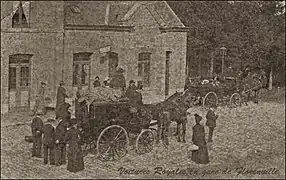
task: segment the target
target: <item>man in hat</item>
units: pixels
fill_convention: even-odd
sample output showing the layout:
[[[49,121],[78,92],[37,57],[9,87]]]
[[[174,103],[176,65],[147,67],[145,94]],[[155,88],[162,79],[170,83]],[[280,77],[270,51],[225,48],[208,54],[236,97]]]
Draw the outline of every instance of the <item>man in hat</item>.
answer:
[[[48,162],[49,160],[51,165],[55,165],[55,154],[54,150],[55,146],[55,133],[56,121],[52,119],[48,119],[43,128],[43,135],[44,133],[43,139],[44,157],[44,164],[48,164]]]
[[[64,110],[64,112],[60,118],[60,120],[55,130],[55,144],[56,142],[55,149],[55,156],[56,166],[61,165],[66,163],[66,145],[65,136],[70,122],[71,114],[68,109],[72,106],[70,104],[66,103],[65,102],[62,106]]]
[[[212,142],[214,140],[212,140],[214,129],[216,126],[216,121],[218,117],[219,116],[215,114],[215,112],[216,106],[211,106],[208,111],[206,115],[207,122],[206,120],[206,126],[208,126],[209,130],[208,142]]]
[[[103,87],[109,88],[110,86],[110,78],[108,77],[107,76],[103,82]]]
[[[36,101],[33,111],[34,112],[30,115],[34,116],[32,115],[42,115],[46,114],[45,99],[45,91],[46,83],[42,81],[40,83],[41,85],[39,89],[39,91],[36,97]]]
[[[126,91],[125,95],[130,101],[130,102],[134,104],[139,105],[143,104],[142,100],[142,96],[141,93],[137,92],[137,88],[135,84],[135,81],[134,80],[130,80],[129,85],[129,86]]]
[[[65,84],[62,80],[60,83],[60,87],[58,88],[57,95],[56,110],[56,119],[59,118],[60,114],[62,114],[61,110],[61,106],[65,103],[65,98],[68,97],[66,93],[66,89],[64,87]]]
[[[95,80],[93,83],[94,87],[100,87],[101,85],[100,80],[99,82],[99,77],[97,76],[96,75]]]
[[[124,74],[124,70],[122,68],[118,68],[118,69],[111,79],[110,83],[110,87],[115,89],[119,89],[123,91],[121,92],[125,91],[126,86],[126,82],[123,72]]]
[[[209,159],[207,146],[205,138],[205,133],[204,126],[200,124],[200,122],[202,119],[201,115],[195,114],[195,118],[196,124],[193,128],[193,133],[192,140],[193,144],[199,147],[199,149],[194,151],[192,151],[192,158],[191,156],[192,161],[193,161],[199,164],[205,164],[209,163]]]
[[[33,138],[33,144],[32,153],[32,157],[42,158],[41,157],[42,140],[43,126],[43,122],[41,118],[37,116],[38,117],[33,118],[31,125],[32,134]]]

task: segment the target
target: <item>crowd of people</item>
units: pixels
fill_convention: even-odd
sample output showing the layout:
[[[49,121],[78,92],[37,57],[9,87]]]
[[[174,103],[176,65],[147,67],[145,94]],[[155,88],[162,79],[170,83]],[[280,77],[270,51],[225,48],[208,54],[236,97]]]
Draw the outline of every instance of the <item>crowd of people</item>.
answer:
[[[84,169],[83,152],[81,148],[81,128],[78,127],[79,121],[75,118],[71,118],[71,114],[69,111],[70,106],[65,100],[68,96],[64,87],[65,83],[61,81],[57,93],[57,98],[55,112],[55,119],[49,119],[45,122],[38,116],[33,118],[31,126],[32,130],[33,142],[32,157],[42,158],[42,147],[43,149],[43,163],[58,166],[66,164],[67,160],[67,170],[73,172],[77,172]],[[123,74],[123,70],[120,68],[112,78],[106,78],[101,85],[98,75],[93,83],[94,88],[98,87],[102,87],[119,89],[123,92],[123,97],[127,97],[130,101],[130,102],[138,105],[142,104],[142,95],[137,90],[142,88],[136,86],[135,80],[130,80],[128,88],[126,90],[125,78]],[[192,143],[198,147],[198,149],[192,151],[192,155],[191,160],[199,164],[205,164],[209,163],[208,151],[204,127],[201,123],[202,117],[195,113],[195,119],[196,123],[193,128]],[[206,118],[207,120],[206,125],[209,129],[208,142],[212,142],[213,133],[216,126],[216,120],[219,116],[215,114],[215,107],[211,107],[207,113]],[[41,82],[41,86],[35,107],[32,115],[43,115],[46,111],[43,106],[44,96],[46,83]],[[189,80],[191,84],[200,82]],[[77,92],[77,99],[80,96]]]

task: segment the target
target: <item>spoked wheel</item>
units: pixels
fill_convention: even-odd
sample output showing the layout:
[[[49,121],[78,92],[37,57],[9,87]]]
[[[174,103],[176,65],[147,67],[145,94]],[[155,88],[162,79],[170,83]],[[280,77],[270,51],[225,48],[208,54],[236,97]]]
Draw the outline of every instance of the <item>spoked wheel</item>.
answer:
[[[117,125],[113,125],[104,129],[100,134],[97,141],[97,146],[98,158],[102,161],[109,161],[118,160],[125,156],[127,154],[129,145],[129,140],[128,135],[126,131],[123,127]]]
[[[218,106],[218,98],[216,94],[217,93],[212,92],[208,92],[203,99],[203,106],[207,107],[214,106]]]
[[[237,107],[241,105],[241,101],[242,101],[240,94],[236,93],[235,93],[231,95],[229,102],[229,106],[232,107]]]
[[[147,129],[143,129],[145,130],[142,130],[140,134],[138,136],[136,140],[136,153],[141,154],[143,154],[151,152],[153,149],[153,145],[155,140],[154,135],[152,131],[153,130]]]

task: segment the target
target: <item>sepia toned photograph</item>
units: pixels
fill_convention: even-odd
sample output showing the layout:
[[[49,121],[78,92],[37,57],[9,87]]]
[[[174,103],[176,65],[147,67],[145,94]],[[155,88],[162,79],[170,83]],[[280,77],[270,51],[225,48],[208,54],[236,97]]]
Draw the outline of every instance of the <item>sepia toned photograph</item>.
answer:
[[[109,1],[1,1],[1,179],[285,179],[285,1]]]

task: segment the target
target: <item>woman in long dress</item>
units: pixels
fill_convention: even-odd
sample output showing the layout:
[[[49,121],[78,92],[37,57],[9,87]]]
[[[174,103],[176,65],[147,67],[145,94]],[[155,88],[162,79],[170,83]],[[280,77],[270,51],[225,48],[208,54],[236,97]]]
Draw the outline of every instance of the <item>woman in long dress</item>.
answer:
[[[71,122],[71,126],[68,130],[67,132],[66,139],[68,146],[68,152],[67,157],[68,155],[68,161],[67,170],[71,172],[78,172],[83,170],[84,168],[83,154],[82,151],[80,143],[80,132],[78,128],[77,127],[77,123],[76,119],[72,119]]]
[[[202,119],[202,117],[197,114],[195,114],[196,125],[193,128],[193,133],[192,140],[193,144],[194,144],[199,147],[199,149],[194,151],[192,151],[192,155],[191,160],[199,164],[205,164],[209,163],[209,159],[207,145],[205,137],[205,133],[204,126],[200,124],[200,122]]]

